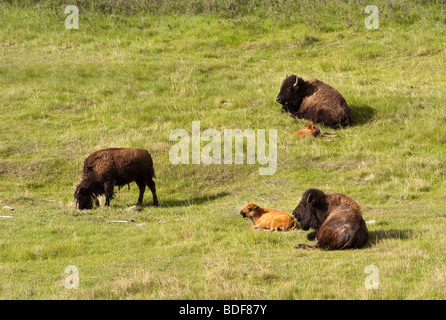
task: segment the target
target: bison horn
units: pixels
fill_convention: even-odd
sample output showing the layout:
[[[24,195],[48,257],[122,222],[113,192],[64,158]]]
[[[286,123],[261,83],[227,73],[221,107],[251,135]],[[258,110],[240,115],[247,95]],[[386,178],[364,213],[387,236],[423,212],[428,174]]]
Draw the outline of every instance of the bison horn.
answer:
[[[311,195],[311,191],[307,197],[307,203],[309,203]]]
[[[299,81],[299,77],[296,76],[296,81],[293,86],[296,87]]]

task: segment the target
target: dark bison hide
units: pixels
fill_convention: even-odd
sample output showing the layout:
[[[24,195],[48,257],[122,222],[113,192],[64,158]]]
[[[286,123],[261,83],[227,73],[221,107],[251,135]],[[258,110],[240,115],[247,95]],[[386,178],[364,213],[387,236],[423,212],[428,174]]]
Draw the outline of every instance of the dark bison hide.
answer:
[[[299,248],[344,249],[349,248],[361,248],[368,240],[369,234],[364,220],[362,216],[360,206],[351,198],[342,194],[330,194],[326,195],[323,191],[316,189],[308,189],[303,195],[301,200],[293,212],[293,215],[300,224],[302,230],[307,230],[311,228],[317,230],[306,235],[309,241],[316,240],[316,246],[302,244],[295,247]]]
[[[110,148],[97,151],[91,154],[85,159],[84,163],[82,180],[76,188],[74,196],[77,209],[91,209],[93,200],[94,200],[96,205],[100,205],[97,198],[100,194],[105,194],[106,200],[105,205],[109,206],[110,200],[113,196],[114,192],[114,186],[122,186],[132,182],[136,182],[140,190],[137,204],[141,206],[146,184],[150,189],[153,196],[153,204],[158,206],[158,201],[156,193],[155,183],[153,179],[155,175],[151,156],[147,150],[127,148]]]
[[[281,104],[284,111],[290,112],[293,117],[306,119],[318,123],[335,128],[349,125],[351,121],[351,111],[345,100],[337,90],[321,81],[314,79],[306,81],[295,75],[290,75],[283,82],[279,93],[276,99],[277,102]]]

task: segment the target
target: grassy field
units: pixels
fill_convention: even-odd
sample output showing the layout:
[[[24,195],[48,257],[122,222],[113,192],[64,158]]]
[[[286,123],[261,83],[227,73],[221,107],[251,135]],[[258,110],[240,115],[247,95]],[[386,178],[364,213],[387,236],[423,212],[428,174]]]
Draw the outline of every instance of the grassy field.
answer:
[[[0,299],[446,299],[446,291],[446,89],[446,44],[445,5],[443,1],[374,1],[380,10],[379,30],[367,30],[364,25],[366,1],[220,1],[71,1],[79,6],[79,30],[65,29],[64,2],[54,0],[45,2],[6,1],[0,4],[0,215],[14,218],[0,218]],[[253,232],[238,213],[249,202],[291,213],[308,187],[347,194],[358,201],[369,224],[370,240],[363,250],[319,251],[293,249],[297,243],[309,243],[301,230],[284,233]],[[92,151],[108,147],[134,147],[148,149],[154,158],[160,207],[143,206],[139,211],[131,207],[139,194],[136,184],[117,190],[110,207],[77,212],[72,194],[81,177],[83,161]],[[171,164],[169,157],[171,131],[180,127],[191,133],[193,121],[200,121],[201,129],[277,129],[277,171],[272,175],[258,175],[261,165]],[[294,133],[308,122],[290,118],[275,101],[282,80],[293,72],[307,80],[315,77],[337,88],[351,106],[354,125],[336,131],[336,139],[297,139]],[[75,265],[79,272],[79,289],[65,289],[66,266]],[[379,270],[379,289],[366,289],[366,267],[372,265]],[[145,192],[145,204],[151,204],[150,191]],[[109,220],[130,220],[126,223],[113,223]]]

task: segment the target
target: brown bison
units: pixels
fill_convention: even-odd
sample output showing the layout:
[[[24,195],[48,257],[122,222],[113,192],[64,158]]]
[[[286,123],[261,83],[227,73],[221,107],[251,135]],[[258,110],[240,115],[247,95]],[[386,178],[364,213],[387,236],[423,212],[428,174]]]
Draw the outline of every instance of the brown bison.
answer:
[[[276,99],[277,102],[281,104],[284,111],[290,112],[292,116],[301,119],[305,119],[331,127],[336,128],[349,125],[351,121],[351,111],[345,100],[337,90],[330,86],[316,79],[305,81],[301,78],[294,75],[290,75],[283,82],[279,93]]]
[[[360,206],[351,198],[342,194],[332,194],[326,195],[323,191],[316,189],[309,189],[304,192],[301,200],[293,212],[293,215],[300,224],[302,230],[307,230],[310,228],[317,230],[307,235],[307,239],[311,241],[316,239],[316,244],[312,246],[305,244],[296,245],[296,248],[327,249],[336,249],[359,248],[363,246],[368,240],[369,234],[365,222],[362,217]]]
[[[114,194],[114,186],[122,186],[135,181],[139,188],[139,196],[137,204],[141,206],[146,184],[150,189],[153,196],[153,203],[156,207],[158,204],[154,179],[155,175],[151,156],[147,150],[127,148],[110,148],[96,151],[88,156],[84,162],[82,181],[76,188],[74,196],[77,209],[91,209],[95,200],[95,205],[99,206],[98,196],[104,194],[106,198],[105,206],[108,206]]]

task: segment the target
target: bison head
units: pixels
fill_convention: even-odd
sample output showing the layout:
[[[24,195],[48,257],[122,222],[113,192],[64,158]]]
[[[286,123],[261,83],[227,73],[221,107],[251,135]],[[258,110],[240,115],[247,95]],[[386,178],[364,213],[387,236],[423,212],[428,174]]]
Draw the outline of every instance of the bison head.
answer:
[[[84,179],[76,188],[74,195],[76,209],[82,210],[87,209],[92,209],[93,205],[93,198],[94,194],[93,193],[90,189],[88,184]]]
[[[251,203],[244,207],[240,212],[241,216],[244,218],[252,218],[254,214],[254,212],[260,207],[255,204]]]
[[[286,78],[283,82],[279,93],[276,99],[277,102],[281,104],[284,111],[291,112],[296,112],[299,108],[305,95],[305,81],[301,78],[295,75],[291,75]]]
[[[317,230],[323,221],[319,218],[327,212],[328,207],[325,194],[321,190],[315,189],[307,189],[304,193],[299,203],[293,212],[293,217],[298,221],[301,226],[301,229],[305,231],[312,228]]]

